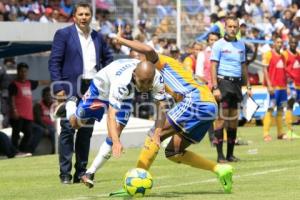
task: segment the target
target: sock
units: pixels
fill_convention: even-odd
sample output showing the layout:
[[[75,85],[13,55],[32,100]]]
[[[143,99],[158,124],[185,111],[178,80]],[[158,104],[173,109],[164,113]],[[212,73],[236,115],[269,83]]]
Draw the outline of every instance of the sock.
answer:
[[[264,137],[268,135],[269,135],[271,125],[272,121],[271,122],[272,118],[272,111],[267,111],[263,119],[263,131]]]
[[[77,108],[76,106],[76,102],[72,101],[67,101],[66,106],[66,118],[69,120],[71,116],[75,114]]]
[[[277,111],[276,121],[277,127],[277,134],[278,136],[283,134],[283,125],[282,118],[283,114],[282,111]]]
[[[102,144],[97,155],[92,164],[86,172],[89,173],[94,173],[101,167],[102,167],[111,156],[112,147],[112,143],[111,139],[107,137],[106,140]]]
[[[214,142],[216,146],[217,152],[219,158],[224,158],[223,151],[223,139],[224,135],[223,128],[221,129],[215,130],[214,135],[215,133],[215,138]]]
[[[223,131],[223,141],[227,141],[228,136],[227,131],[226,129],[222,129]]]
[[[177,154],[173,156],[167,157],[170,160],[177,163],[182,163],[188,165],[189,165],[192,167],[198,168],[211,171],[214,172],[217,164],[216,162],[209,160],[193,152],[189,151],[186,151],[180,154]]]
[[[159,150],[159,146],[153,141],[152,140],[148,135],[145,141],[144,146],[141,152],[140,153],[139,158],[137,163],[137,167],[140,168],[142,168],[148,170],[152,164],[155,159],[157,155]]]
[[[229,157],[233,156],[234,149],[236,137],[237,135],[237,129],[235,128],[228,128],[227,131],[228,138],[227,143],[227,157],[225,158],[231,158]]]
[[[293,117],[292,110],[288,109],[287,108],[285,115],[286,121],[285,119],[287,127],[289,131],[290,131],[294,130],[292,128]]]

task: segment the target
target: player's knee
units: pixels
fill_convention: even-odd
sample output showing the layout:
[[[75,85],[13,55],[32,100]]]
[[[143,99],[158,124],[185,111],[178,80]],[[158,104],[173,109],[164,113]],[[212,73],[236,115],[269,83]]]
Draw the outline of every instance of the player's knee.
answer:
[[[165,151],[165,157],[170,160],[177,163],[180,163],[178,157],[182,155],[184,152],[178,151],[177,151],[174,149],[168,148],[170,149],[166,148]]]
[[[215,120],[214,125],[214,130],[218,130],[224,128],[224,120],[220,119],[216,119],[218,120]]]

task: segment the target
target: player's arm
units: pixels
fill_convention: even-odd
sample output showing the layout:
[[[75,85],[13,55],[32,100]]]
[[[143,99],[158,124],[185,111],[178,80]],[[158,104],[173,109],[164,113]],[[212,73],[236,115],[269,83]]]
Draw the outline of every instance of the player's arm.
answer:
[[[211,72],[212,84],[212,88],[213,94],[216,100],[219,101],[221,100],[221,93],[218,87],[217,76],[217,68],[219,64],[221,57],[221,48],[222,44],[218,44],[220,43],[218,41],[213,44],[211,54],[210,61],[211,59]]]
[[[119,128],[118,130],[118,125],[116,119],[116,115],[118,111],[117,109],[110,105],[109,106],[107,114],[107,121],[108,131],[109,135],[112,139],[113,144],[112,149],[112,153],[114,157],[120,157],[123,148],[119,138],[120,132]]]
[[[162,101],[156,101],[157,115],[156,114],[155,127],[153,136],[153,140],[157,143],[155,144],[160,145],[160,137],[162,136],[162,132],[166,119],[165,110],[167,103],[165,100],[160,100]]]
[[[145,44],[138,41],[128,40],[124,38],[121,36],[122,30],[121,26],[119,26],[118,31],[118,33],[115,38],[116,38],[118,42],[122,45],[126,46],[138,52],[146,55],[147,60],[153,63],[155,63],[159,60],[158,55],[153,48]]]
[[[264,76],[267,86],[268,90],[270,94],[273,94],[274,90],[272,86],[272,83],[271,83],[268,71],[268,66],[270,62],[271,56],[271,52],[268,52],[263,55],[263,60],[262,62],[263,66],[263,70]]]
[[[252,96],[251,87],[248,76],[248,65],[246,63],[242,63],[242,65],[243,77],[246,83],[247,88],[247,92],[248,96]]]
[[[248,76],[248,65],[246,57],[246,48],[244,44],[243,46],[243,56],[241,62],[242,73],[242,77],[243,77],[247,87],[247,94],[248,96],[252,96],[251,87]]]
[[[211,74],[213,89],[212,87],[214,97],[215,97],[217,101],[220,101],[221,99],[221,93],[218,87],[217,78],[217,70],[218,62],[213,60],[211,60]]]

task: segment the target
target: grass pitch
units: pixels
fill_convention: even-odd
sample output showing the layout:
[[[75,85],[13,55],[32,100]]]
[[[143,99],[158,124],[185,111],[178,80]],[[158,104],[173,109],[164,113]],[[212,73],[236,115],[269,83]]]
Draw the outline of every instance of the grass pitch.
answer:
[[[262,140],[262,127],[245,127],[238,130],[239,136],[246,140],[250,141],[249,145],[236,146],[236,154],[242,161],[234,164],[234,182],[232,194],[224,194],[218,181],[213,173],[173,163],[164,158],[163,150],[160,152],[150,171],[154,179],[154,186],[150,195],[143,198],[152,200],[159,199],[197,199],[206,200],[204,199],[257,200],[259,199],[266,200],[288,199],[293,200],[300,199],[300,139],[291,141],[279,141],[274,139],[272,142],[266,143]],[[95,186],[93,189],[89,189],[82,184],[62,185],[59,181],[58,156],[56,155],[4,160],[0,160],[0,200],[18,200],[22,199],[39,200],[51,200],[49,199],[61,200],[118,199],[108,197],[109,192],[114,191],[122,187],[122,180],[124,175],[127,170],[135,166],[140,149],[126,149],[125,154],[119,159],[112,158],[102,169],[97,172]],[[215,148],[211,148],[206,136],[203,142],[197,145],[193,145],[190,149],[214,160],[216,159],[216,153]],[[90,158],[90,164],[96,152],[93,152]],[[296,133],[300,134],[300,128],[296,126]],[[275,134],[275,128],[271,131]]]

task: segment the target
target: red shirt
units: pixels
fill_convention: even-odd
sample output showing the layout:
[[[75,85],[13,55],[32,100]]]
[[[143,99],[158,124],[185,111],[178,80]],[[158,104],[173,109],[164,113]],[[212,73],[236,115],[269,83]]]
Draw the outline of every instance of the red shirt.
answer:
[[[287,66],[287,70],[286,70],[288,74],[293,80],[296,86],[300,86],[300,54],[298,53],[295,54],[288,50],[284,52],[286,54],[287,60],[286,64]]]
[[[272,87],[286,87],[287,85],[286,71],[285,69],[286,67],[285,58],[283,54],[279,54],[273,50],[266,52],[263,59],[263,65],[268,66],[268,73]]]
[[[51,118],[50,115],[50,108],[51,106],[49,107],[45,105],[43,101],[42,101],[38,104],[40,104],[41,112],[41,119],[43,123],[47,125],[52,125],[53,127],[54,123]]]
[[[32,98],[31,86],[31,82],[28,80],[24,82],[14,81],[13,82],[17,88],[17,92],[16,96],[11,97],[15,99],[15,104],[17,112],[21,118],[23,118],[29,120],[33,120]]]

